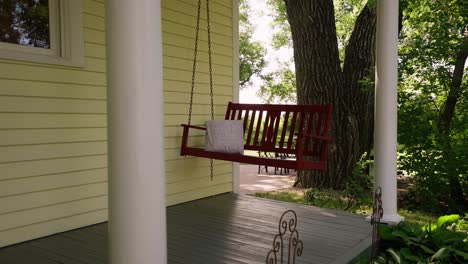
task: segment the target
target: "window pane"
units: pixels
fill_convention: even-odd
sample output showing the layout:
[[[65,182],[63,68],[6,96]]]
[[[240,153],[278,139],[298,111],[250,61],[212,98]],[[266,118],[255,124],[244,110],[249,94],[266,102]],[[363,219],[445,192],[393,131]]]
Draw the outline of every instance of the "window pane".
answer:
[[[10,43],[34,47],[44,48],[49,49],[50,47],[49,10],[49,5],[48,0],[0,0],[0,42]]]

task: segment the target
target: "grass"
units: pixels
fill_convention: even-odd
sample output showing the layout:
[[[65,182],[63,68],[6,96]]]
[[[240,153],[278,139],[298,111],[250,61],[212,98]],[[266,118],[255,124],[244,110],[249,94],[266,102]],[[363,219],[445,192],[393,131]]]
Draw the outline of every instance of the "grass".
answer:
[[[256,193],[255,196],[270,199],[301,204],[314,206],[331,209],[344,210],[347,206],[347,200],[340,192],[327,190],[321,191],[315,191],[315,198],[312,203],[307,201],[304,195],[304,190],[295,189],[295,190],[269,192],[263,193]],[[411,211],[404,209],[399,209],[398,213],[406,218],[404,222],[421,226],[431,223],[435,223],[438,216],[420,211]],[[371,201],[368,203],[358,204],[351,207],[348,211],[359,214],[368,215],[372,214],[372,206]]]
[[[272,192],[260,193],[256,193],[255,196],[269,199],[295,203],[308,205],[306,204],[309,204],[305,201],[303,193],[295,191],[287,191],[283,192]]]

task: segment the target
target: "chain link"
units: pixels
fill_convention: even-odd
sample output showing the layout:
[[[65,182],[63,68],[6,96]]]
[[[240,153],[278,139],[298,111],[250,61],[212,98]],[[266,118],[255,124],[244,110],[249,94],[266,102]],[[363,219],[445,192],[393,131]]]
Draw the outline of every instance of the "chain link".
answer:
[[[189,110],[188,123],[190,126],[192,116],[193,106],[193,102],[195,82],[197,61],[199,36],[201,5],[201,0],[198,1],[197,19],[195,40],[194,51],[194,55],[192,75],[191,90],[190,97]],[[211,39],[210,16],[209,4],[209,0],[206,0],[206,4],[207,34],[208,40],[209,72],[210,97],[211,99],[211,120],[214,120],[214,102],[213,85],[212,62]],[[213,170],[214,164],[213,159],[210,159],[210,177],[213,181]]]
[[[210,21],[209,0],[206,0],[207,16],[207,25],[208,41],[208,45],[209,65],[209,74],[210,88],[211,108],[211,119],[214,120],[214,103],[213,86],[212,67],[212,60],[211,41],[211,34]]]
[[[208,47],[209,65],[209,73],[210,89],[211,109],[211,120],[214,120],[214,102],[213,87],[212,66],[212,62],[211,41],[211,34],[210,21],[210,17],[209,0],[206,0],[207,18]],[[210,159],[210,177],[212,181],[213,179],[213,174],[214,176],[213,169],[213,162],[214,164],[213,159]]]
[[[194,51],[194,55],[193,66],[192,77],[191,88],[190,99],[189,108],[188,125],[190,125],[192,116],[193,104],[194,89],[195,83],[196,70],[197,60],[198,47],[199,33],[200,16],[201,6],[201,0],[199,0],[198,3],[197,19],[196,30],[195,40]]]

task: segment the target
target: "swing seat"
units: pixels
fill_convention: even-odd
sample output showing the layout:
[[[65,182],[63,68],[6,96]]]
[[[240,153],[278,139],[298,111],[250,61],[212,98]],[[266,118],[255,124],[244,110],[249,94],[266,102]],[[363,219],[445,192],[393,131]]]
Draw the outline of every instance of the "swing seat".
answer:
[[[261,104],[241,104],[229,102],[224,120],[242,120],[244,131],[244,150],[250,150],[255,152],[294,155],[296,159],[282,159],[270,157],[262,157],[247,155],[206,151],[201,147],[188,147],[189,132],[191,129],[206,130],[205,126],[198,126],[182,124],[183,134],[180,155],[185,156],[191,156],[251,164],[298,170],[318,170],[325,171],[327,166],[326,161],[328,144],[333,141],[328,135],[332,108],[332,104],[322,105],[283,105]]]

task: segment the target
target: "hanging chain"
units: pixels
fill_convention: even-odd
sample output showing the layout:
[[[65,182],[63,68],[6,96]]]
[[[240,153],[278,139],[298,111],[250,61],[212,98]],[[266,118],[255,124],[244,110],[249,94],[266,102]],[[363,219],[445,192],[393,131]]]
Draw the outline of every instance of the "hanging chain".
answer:
[[[212,66],[212,62],[211,41],[211,36],[210,19],[209,0],[206,0],[207,18],[208,47],[208,51],[209,61],[208,60],[209,68],[209,73],[210,89],[211,109],[211,120],[214,120],[214,102],[213,87]],[[210,177],[212,181],[213,179],[213,163],[213,159],[210,159]]]
[[[194,89],[195,83],[196,68],[197,60],[198,47],[199,33],[200,16],[201,4],[201,0],[199,0],[198,3],[197,19],[196,30],[195,40],[194,53],[193,67],[192,76],[191,88],[190,99],[189,108],[188,125],[192,124],[191,123],[193,104]]]
[[[194,50],[194,55],[192,75],[191,90],[190,97],[189,110],[188,123],[190,126],[192,116],[193,104],[194,90],[195,84],[196,70],[198,50],[199,33],[200,25],[201,1],[202,0],[198,0],[197,20]],[[208,60],[209,67],[209,78],[211,106],[211,120],[214,120],[214,102],[213,85],[212,62],[211,39],[210,17],[209,4],[209,0],[206,0],[207,18],[207,27],[208,47],[208,51],[209,61]],[[210,159],[210,175],[212,181],[213,179],[213,159]]]
[[[214,103],[213,86],[212,67],[212,60],[211,41],[211,35],[210,20],[209,1],[210,0],[206,0],[207,16],[207,28],[208,38],[208,42],[209,68],[209,73],[210,89],[211,109],[211,119],[214,120]]]

